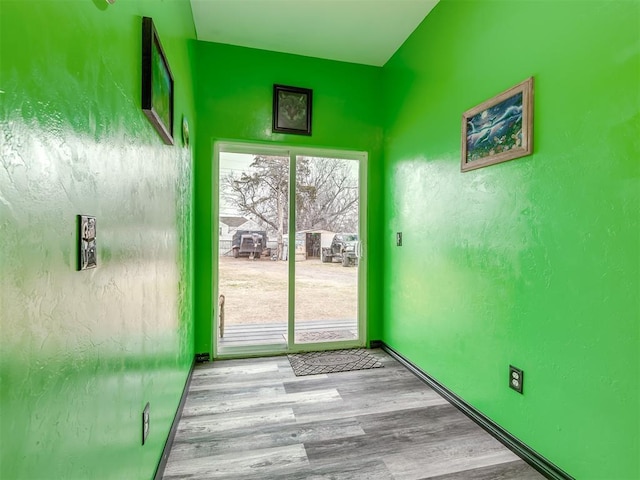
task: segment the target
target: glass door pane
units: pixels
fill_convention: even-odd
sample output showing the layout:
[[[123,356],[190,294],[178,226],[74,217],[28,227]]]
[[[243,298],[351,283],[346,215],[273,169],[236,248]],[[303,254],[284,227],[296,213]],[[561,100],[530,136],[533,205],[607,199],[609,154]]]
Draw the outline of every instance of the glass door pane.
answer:
[[[359,215],[359,161],[336,158],[326,158],[298,155],[296,159],[295,227],[295,311],[294,318],[295,344],[303,344],[354,341],[358,341],[358,284],[361,253]]]
[[[287,348],[289,280],[287,241],[289,224],[289,156],[264,155],[251,153],[233,153],[220,151],[219,159],[218,305],[218,328],[216,334],[219,354],[238,353],[262,350],[275,351]]]

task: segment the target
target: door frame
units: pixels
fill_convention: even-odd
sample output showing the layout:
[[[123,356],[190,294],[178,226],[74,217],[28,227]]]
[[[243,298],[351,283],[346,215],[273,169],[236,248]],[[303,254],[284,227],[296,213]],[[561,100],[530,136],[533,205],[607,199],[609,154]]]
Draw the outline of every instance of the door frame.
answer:
[[[367,230],[367,190],[368,152],[327,148],[305,147],[255,142],[215,141],[213,151],[212,185],[218,193],[211,196],[212,208],[212,305],[212,336],[213,358],[221,359],[254,356],[265,356],[310,351],[364,347],[366,343],[367,329]],[[289,261],[295,258],[295,241],[288,241],[288,292],[287,345],[260,345],[225,348],[223,352],[218,352],[219,305],[217,300],[219,295],[219,235],[214,233],[219,232],[220,224],[219,186],[220,160],[220,152],[258,154],[290,157],[289,185],[296,185],[296,157],[301,156],[324,158],[334,158],[359,161],[359,233],[361,253],[358,269],[358,302],[357,311],[358,339],[349,341],[295,344],[295,261]],[[289,239],[295,239],[296,222],[294,205],[295,197],[295,188],[289,188]]]

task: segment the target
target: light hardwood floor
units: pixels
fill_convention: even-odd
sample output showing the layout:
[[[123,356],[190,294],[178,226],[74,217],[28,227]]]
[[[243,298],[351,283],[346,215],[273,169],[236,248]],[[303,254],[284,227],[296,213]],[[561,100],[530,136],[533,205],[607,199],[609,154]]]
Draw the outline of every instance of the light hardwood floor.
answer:
[[[164,479],[356,480],[412,480],[427,479],[450,480],[531,480],[545,478],[465,416],[383,351],[371,350],[385,364],[384,368],[301,377],[294,376],[286,356],[252,359],[219,361],[196,366],[184,410],[164,473]]]

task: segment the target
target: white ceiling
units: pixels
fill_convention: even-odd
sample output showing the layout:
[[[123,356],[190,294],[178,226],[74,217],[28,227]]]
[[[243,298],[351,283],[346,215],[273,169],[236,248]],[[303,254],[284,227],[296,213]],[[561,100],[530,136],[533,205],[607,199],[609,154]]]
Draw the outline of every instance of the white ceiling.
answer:
[[[439,0],[191,0],[192,9],[198,40],[208,41],[348,62],[379,66],[383,66],[436,4]]]

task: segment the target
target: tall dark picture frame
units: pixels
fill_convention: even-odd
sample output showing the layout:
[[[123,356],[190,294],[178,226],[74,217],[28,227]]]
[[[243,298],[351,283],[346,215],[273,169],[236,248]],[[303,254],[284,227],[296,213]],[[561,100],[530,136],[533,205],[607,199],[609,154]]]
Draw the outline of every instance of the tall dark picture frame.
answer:
[[[273,95],[273,132],[306,135],[311,135],[312,112],[312,91],[311,89],[274,84]]]
[[[173,135],[174,113],[174,80],[166,57],[152,19],[148,17],[142,17],[142,93],[141,97],[142,109],[161,137],[166,145],[174,145]]]

